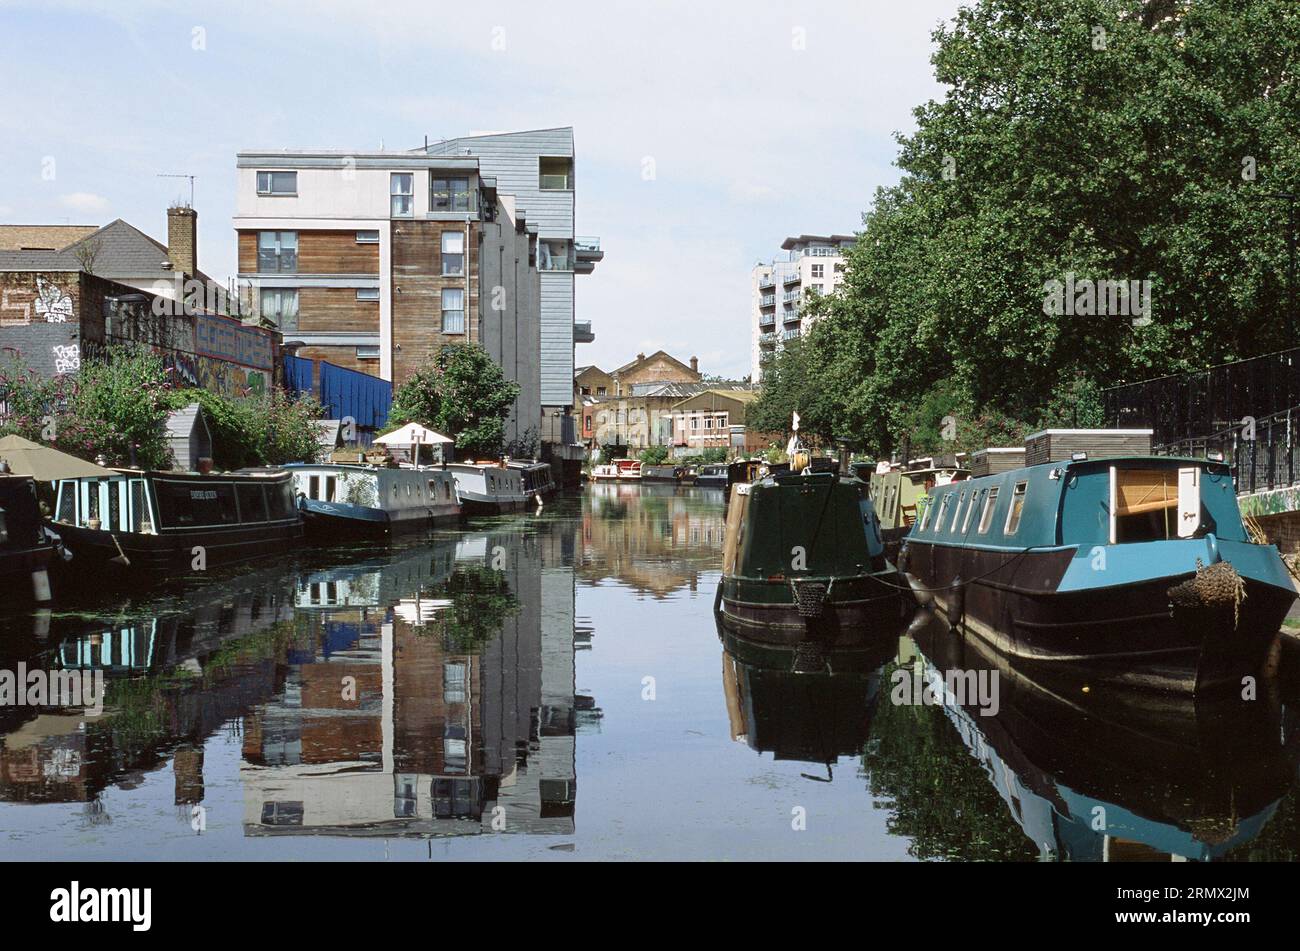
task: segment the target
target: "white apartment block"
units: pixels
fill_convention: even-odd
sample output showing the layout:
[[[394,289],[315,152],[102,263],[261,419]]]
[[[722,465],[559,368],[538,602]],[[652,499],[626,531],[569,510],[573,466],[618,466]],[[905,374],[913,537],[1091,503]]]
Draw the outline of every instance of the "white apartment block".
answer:
[[[786,258],[756,265],[751,273],[751,345],[752,381],[757,382],[761,379],[763,358],[783,348],[786,342],[806,332],[808,319],[803,312],[803,304],[809,296],[835,292],[844,279],[844,254],[857,240],[852,235],[801,235],[787,238],[782,245]]]

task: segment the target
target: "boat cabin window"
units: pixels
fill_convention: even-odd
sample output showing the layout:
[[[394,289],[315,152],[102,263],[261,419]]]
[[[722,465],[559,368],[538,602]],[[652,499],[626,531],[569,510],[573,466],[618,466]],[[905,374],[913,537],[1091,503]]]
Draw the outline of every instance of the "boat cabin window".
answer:
[[[324,494],[321,501],[335,501],[335,489],[337,480],[335,476],[326,476],[324,479]]]
[[[999,486],[995,485],[989,487],[980,520],[978,530],[980,534],[986,534],[990,529],[992,524],[994,511],[996,507],[996,503],[1000,490]]]
[[[320,477],[316,475],[311,475],[308,481],[308,498],[315,500],[320,500],[319,491]]]
[[[1015,483],[1004,531],[1004,534],[1012,535],[1016,533],[1020,524],[1027,487],[1026,480]]]
[[[945,494],[940,504],[939,508],[935,521],[935,532],[941,532],[945,520],[955,493],[951,491]]]
[[[979,490],[974,490],[971,494],[962,524],[962,533],[967,534],[970,528],[972,515],[976,507]]]
[[[234,523],[239,520],[234,486],[228,483],[224,484],[175,483],[158,481],[155,485],[161,521],[167,526],[204,526]]]
[[[268,506],[269,519],[274,520],[296,518],[296,508],[293,490],[293,484],[289,479],[275,484],[264,485]]]
[[[60,486],[57,504],[56,520],[69,524],[76,524],[76,487],[77,483],[64,481]]]
[[[952,521],[949,527],[949,532],[955,532],[958,524],[962,507],[965,501],[965,495],[964,491],[958,495],[956,504],[954,505]]]
[[[238,484],[236,488],[241,522],[261,522],[267,520],[267,511],[266,500],[260,485],[252,484]]]
[[[1199,466],[1179,469],[1111,469],[1111,543],[1142,542],[1192,537],[1201,526],[1200,473]]]

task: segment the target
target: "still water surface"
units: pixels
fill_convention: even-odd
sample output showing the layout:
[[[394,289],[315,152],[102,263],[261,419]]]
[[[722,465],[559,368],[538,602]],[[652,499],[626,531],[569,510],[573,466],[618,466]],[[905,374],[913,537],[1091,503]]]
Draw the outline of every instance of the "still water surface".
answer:
[[[1300,841],[1296,791],[1296,679],[1288,667],[1255,704],[1137,703],[1026,683],[1003,670],[997,715],[955,703],[894,704],[896,683],[936,684],[947,669],[998,668],[926,617],[880,635],[856,655],[825,658],[829,670],[793,673],[791,655],[719,633],[712,614],[725,521],[720,490],[601,484],[551,504],[542,515],[484,520],[391,549],[332,549],[129,597],[90,595],[49,615],[0,616],[0,669],[104,670],[109,690],[104,715],[16,706],[0,708],[0,840],[5,858],[90,860],[211,859],[954,859],[1295,858]]]

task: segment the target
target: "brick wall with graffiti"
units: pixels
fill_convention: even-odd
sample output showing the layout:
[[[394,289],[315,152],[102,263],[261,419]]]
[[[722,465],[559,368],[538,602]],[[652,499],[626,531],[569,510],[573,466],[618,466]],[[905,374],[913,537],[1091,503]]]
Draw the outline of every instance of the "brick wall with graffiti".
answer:
[[[237,319],[213,314],[177,314],[166,306],[155,307],[156,295],[81,272],[0,272],[0,351],[15,355],[44,376],[78,372],[82,360],[101,357],[118,345],[133,343],[146,345],[160,355],[177,385],[199,387],[228,396],[260,396],[268,393],[274,382],[279,340],[274,331],[246,326]]]

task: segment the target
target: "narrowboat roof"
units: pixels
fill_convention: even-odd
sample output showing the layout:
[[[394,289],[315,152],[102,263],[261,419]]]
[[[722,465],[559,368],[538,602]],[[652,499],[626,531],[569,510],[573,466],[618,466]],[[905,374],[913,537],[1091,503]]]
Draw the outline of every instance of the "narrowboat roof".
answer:
[[[232,478],[272,478],[287,474],[285,468],[254,469],[205,473],[190,471],[142,469],[123,467],[113,467],[108,471],[112,474],[127,477],[190,478],[206,479],[217,481]],[[56,481],[74,481],[102,479],[106,476],[81,476],[55,480]]]

